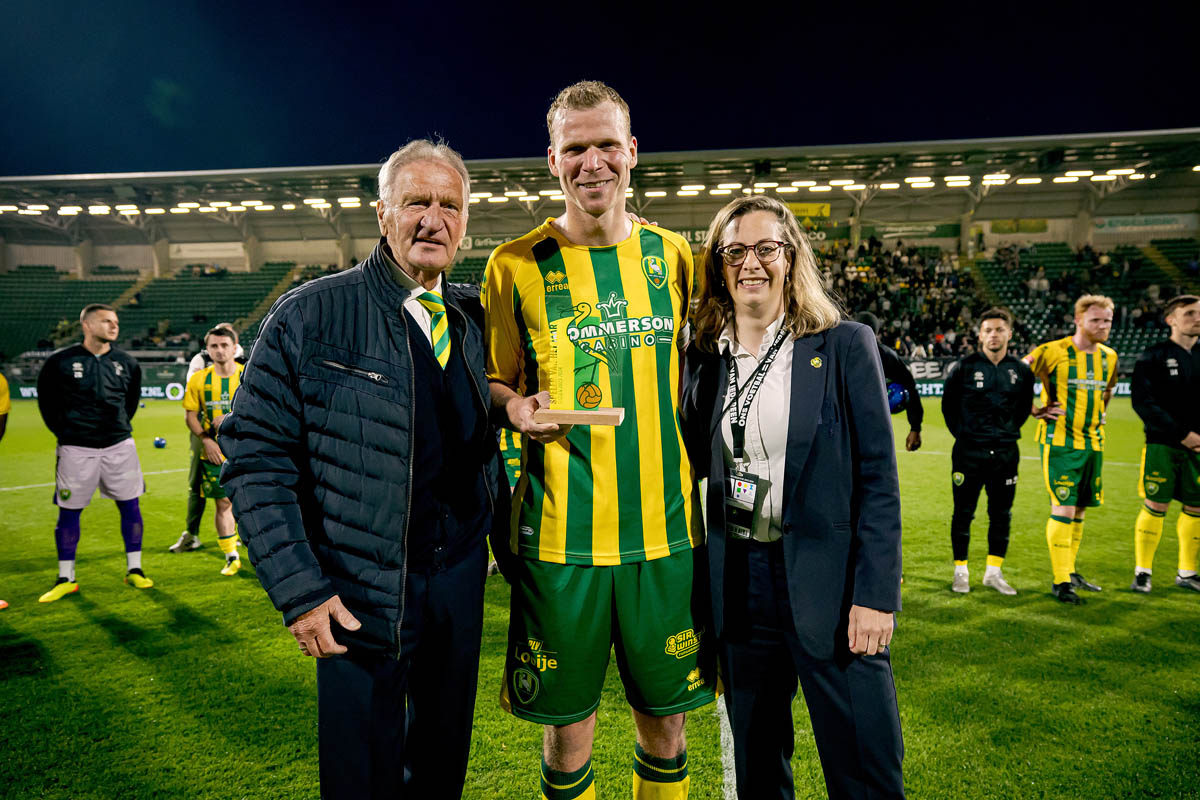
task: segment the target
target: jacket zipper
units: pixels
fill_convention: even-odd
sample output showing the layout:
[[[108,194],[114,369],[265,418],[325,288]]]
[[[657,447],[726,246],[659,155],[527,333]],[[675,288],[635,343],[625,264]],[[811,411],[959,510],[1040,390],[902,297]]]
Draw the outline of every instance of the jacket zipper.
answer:
[[[326,359],[322,359],[319,363],[331,368],[350,374],[365,378],[375,383],[382,385],[388,385],[392,382],[389,377],[381,373],[343,364],[339,362]]]
[[[413,474],[413,462],[415,455],[415,439],[410,425],[410,452],[408,462],[407,506],[404,528],[402,538],[403,559],[399,603],[399,613],[396,627],[397,643],[396,651],[398,660],[401,654],[402,630],[406,606],[406,592],[408,557],[407,546],[407,538],[411,515],[412,486]],[[411,368],[412,362],[411,341],[406,332],[405,340],[410,368],[410,415],[412,399],[415,395],[415,370]]]

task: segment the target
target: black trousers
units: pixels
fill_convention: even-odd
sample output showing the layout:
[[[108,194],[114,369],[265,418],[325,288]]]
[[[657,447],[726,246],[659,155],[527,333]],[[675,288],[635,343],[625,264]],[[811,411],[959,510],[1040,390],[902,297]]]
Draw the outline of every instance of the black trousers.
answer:
[[[954,561],[964,561],[968,559],[971,526],[981,489],[987,491],[988,535],[988,554],[1000,557],[1006,556],[1011,530],[1011,510],[1015,496],[1020,456],[1018,444],[1014,443],[984,447],[956,441],[952,450],[953,513],[951,523],[951,540]]]
[[[781,543],[731,542],[726,546],[749,548],[748,624],[736,641],[722,641],[720,649],[726,691],[725,698],[732,728],[738,796],[745,799],[795,798],[791,761],[794,748],[794,730],[791,709],[799,681],[811,718],[814,735],[830,800],[904,797],[901,767],[903,748],[895,689],[888,650],[872,657],[852,655],[843,639],[833,660],[815,659],[806,652],[796,636],[790,607]]]
[[[462,793],[468,760],[477,682],[483,614],[483,589],[487,564],[487,547],[483,542],[455,565],[408,571],[405,609],[399,659],[382,654],[350,654],[317,660],[319,764],[322,798],[331,799],[459,798]]]

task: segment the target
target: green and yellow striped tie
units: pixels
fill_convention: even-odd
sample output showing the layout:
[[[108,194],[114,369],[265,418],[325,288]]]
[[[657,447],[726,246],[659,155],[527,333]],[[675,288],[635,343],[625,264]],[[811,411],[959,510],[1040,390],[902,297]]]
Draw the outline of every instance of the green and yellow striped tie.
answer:
[[[426,291],[418,297],[417,301],[427,309],[431,316],[431,343],[435,357],[444,370],[448,363],[450,355],[450,339],[444,301],[439,293],[432,291]]]

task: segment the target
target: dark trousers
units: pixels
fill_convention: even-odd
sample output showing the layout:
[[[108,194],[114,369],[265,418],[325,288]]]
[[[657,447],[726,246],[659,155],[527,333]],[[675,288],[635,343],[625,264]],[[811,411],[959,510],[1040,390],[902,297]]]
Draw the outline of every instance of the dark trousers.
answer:
[[[953,513],[951,523],[951,539],[954,561],[964,561],[968,559],[971,525],[981,489],[987,491],[988,531],[988,554],[1000,557],[1006,556],[1011,527],[1011,510],[1015,496],[1020,456],[1018,444],[1014,443],[985,447],[967,443],[956,442],[952,450]]]
[[[456,564],[409,571],[399,659],[382,654],[356,654],[317,660],[319,762],[322,799],[460,798],[467,767],[478,673],[483,611],[483,588],[487,564],[487,546],[482,543]]]
[[[726,691],[725,698],[732,728],[738,796],[747,800],[795,797],[790,759],[794,750],[794,730],[791,709],[799,681],[810,716],[830,800],[904,797],[901,767],[903,748],[896,696],[888,651],[870,657],[851,655],[843,639],[833,660],[815,659],[805,652],[796,636],[789,599],[781,544],[730,542],[729,547],[749,547],[748,624],[735,641],[721,641],[721,658]]]

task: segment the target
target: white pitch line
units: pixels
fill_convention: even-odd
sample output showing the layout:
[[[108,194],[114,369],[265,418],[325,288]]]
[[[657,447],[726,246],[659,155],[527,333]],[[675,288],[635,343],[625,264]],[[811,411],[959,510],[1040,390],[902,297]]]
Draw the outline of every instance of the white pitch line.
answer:
[[[1102,463],[1106,466],[1112,465],[1114,466],[1137,467],[1141,465],[1137,463],[1106,460]],[[926,455],[949,456],[952,454],[946,452],[926,450],[923,449],[916,451],[915,455]],[[1036,456],[1022,455],[1021,458],[1027,460],[1041,461],[1041,456]]]
[[[57,485],[53,483],[45,483],[8,487],[0,487],[0,492],[24,490],[27,489],[53,487]],[[154,475],[175,473],[188,471],[188,468],[172,469],[144,472],[143,475]]]
[[[719,697],[716,704],[719,721],[721,756],[723,776],[724,800],[738,800],[736,785],[736,775],[733,756],[734,748],[731,726],[726,708],[725,696]]]

